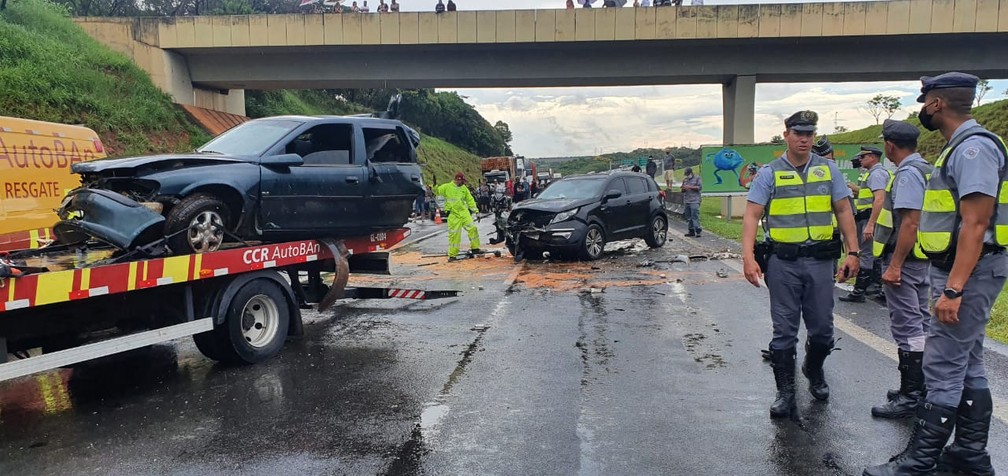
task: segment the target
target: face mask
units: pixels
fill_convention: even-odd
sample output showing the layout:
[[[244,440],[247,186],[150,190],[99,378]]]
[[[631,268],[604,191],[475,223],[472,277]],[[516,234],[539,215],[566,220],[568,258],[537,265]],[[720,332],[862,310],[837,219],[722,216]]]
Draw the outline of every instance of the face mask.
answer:
[[[933,131],[938,128],[933,124],[933,114],[926,113],[927,105],[926,103],[918,114],[918,118],[920,121],[922,126],[928,130]]]
[[[859,158],[856,158],[852,159],[852,166],[855,168],[861,168],[862,166],[861,159]]]

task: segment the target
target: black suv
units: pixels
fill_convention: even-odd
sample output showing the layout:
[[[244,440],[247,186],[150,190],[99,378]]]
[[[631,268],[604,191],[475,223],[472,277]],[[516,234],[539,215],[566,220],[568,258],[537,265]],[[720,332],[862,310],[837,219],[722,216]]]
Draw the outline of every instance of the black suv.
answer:
[[[644,174],[629,172],[612,172],[568,177],[551,184],[535,198],[515,205],[503,226],[506,244],[512,255],[538,257],[548,250],[551,256],[574,257],[590,260],[599,259],[607,242],[633,238],[643,238],[650,247],[663,247],[667,237],[668,221],[656,183]]]
[[[70,193],[59,210],[61,220],[54,228],[59,243],[71,244],[94,238],[127,251],[163,241],[174,254],[215,251],[226,241],[277,241],[357,235],[404,226],[423,187],[416,151],[421,136],[398,120],[360,116],[284,116],[252,120],[225,132],[192,153],[100,160],[75,164],[71,170],[81,176],[83,186]]]

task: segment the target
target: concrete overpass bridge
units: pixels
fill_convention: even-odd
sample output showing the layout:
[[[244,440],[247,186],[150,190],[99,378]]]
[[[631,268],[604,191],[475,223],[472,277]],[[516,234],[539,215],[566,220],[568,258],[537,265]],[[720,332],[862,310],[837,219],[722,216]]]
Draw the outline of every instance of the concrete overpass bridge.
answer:
[[[861,2],[555,10],[467,11],[446,13],[263,15],[150,18],[79,18],[75,20],[94,38],[129,56],[150,74],[157,85],[172,95],[176,102],[244,114],[244,89],[367,87],[537,87],[694,84],[723,84],[725,128],[724,143],[753,143],[756,82],[915,80],[921,75],[961,69],[987,78],[1008,76],[1008,0],[895,0]]]

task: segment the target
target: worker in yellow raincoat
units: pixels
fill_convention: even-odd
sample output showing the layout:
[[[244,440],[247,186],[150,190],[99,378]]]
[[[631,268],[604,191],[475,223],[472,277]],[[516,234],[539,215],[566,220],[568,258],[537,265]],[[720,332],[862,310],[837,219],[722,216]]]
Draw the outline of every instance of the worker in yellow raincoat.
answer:
[[[437,187],[436,194],[445,198],[444,208],[448,213],[448,238],[449,246],[448,251],[449,261],[457,260],[461,241],[461,234],[464,228],[468,235],[472,252],[480,252],[479,233],[473,221],[471,213],[475,213],[478,211],[475,200],[465,183],[464,173],[458,172],[452,182],[443,184]]]

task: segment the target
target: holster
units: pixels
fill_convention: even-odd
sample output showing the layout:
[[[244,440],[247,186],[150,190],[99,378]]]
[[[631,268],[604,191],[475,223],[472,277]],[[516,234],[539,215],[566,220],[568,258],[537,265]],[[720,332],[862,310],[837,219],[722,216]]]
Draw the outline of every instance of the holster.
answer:
[[[765,241],[756,243],[754,247],[754,258],[759,266],[763,273],[766,273],[768,265],[769,257],[772,252],[773,246],[771,242]]]

